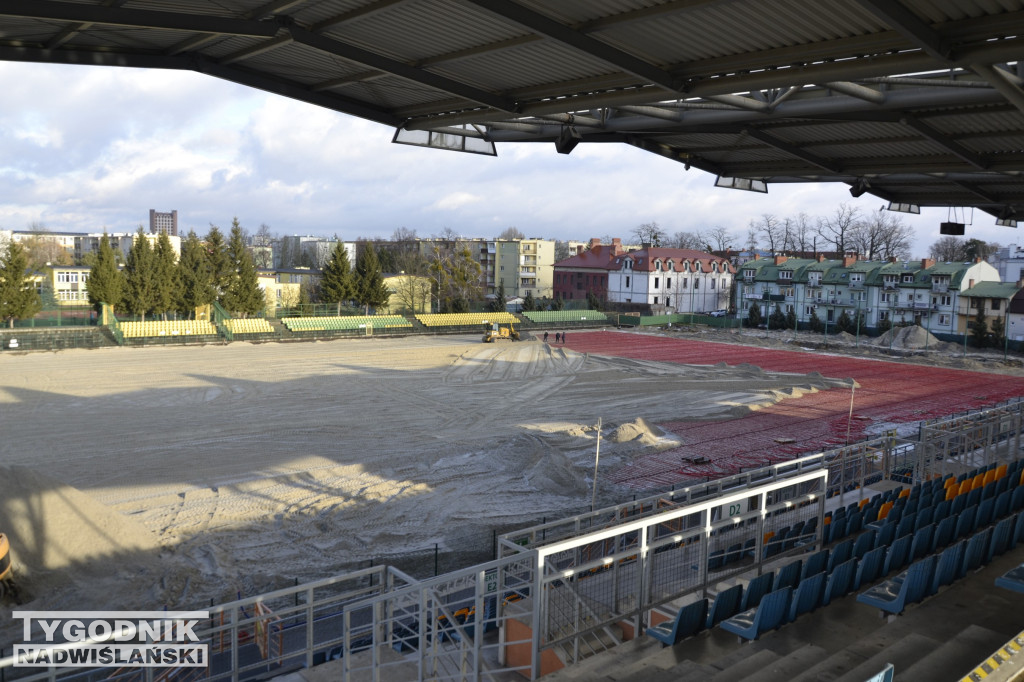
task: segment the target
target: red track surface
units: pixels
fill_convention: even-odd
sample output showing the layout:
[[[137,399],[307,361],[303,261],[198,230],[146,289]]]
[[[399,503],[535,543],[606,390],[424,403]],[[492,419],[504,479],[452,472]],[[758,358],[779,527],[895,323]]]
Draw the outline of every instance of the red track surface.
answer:
[[[846,443],[848,427],[850,443],[863,438],[871,423],[905,423],[940,417],[992,405],[1024,394],[1024,379],[992,374],[786,350],[774,350],[719,343],[648,336],[616,332],[577,332],[568,348],[580,352],[686,364],[709,365],[725,362],[732,366],[747,363],[769,371],[805,374],[816,372],[831,378],[854,378],[858,385],[855,393],[853,419],[848,421],[851,392],[844,389],[834,389],[785,400],[747,416],[723,421],[682,421],[659,424],[684,439],[684,447],[642,457],[610,475],[613,481],[641,489],[667,486],[689,480],[718,476]],[[711,465],[684,464],[681,459],[701,456],[709,458]],[[776,438],[795,439],[781,446]]]

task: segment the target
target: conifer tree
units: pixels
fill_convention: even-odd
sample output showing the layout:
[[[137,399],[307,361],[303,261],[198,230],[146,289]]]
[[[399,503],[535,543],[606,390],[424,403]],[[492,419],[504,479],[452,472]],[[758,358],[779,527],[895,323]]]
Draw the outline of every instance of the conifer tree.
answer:
[[[369,308],[381,306],[388,302],[389,292],[384,284],[380,267],[373,244],[369,242],[359,252],[356,263],[354,279],[357,302],[364,307],[366,314],[369,314]]]
[[[14,320],[30,318],[40,311],[42,306],[40,298],[26,271],[28,267],[28,257],[21,245],[11,239],[8,243],[0,260],[0,320],[6,320],[9,327],[13,328]]]
[[[227,249],[228,260],[233,270],[228,276],[226,289],[222,297],[222,302],[225,308],[233,313],[244,316],[261,313],[265,306],[265,298],[259,286],[255,267],[251,255],[246,247],[243,231],[237,219],[234,217]]]
[[[988,324],[984,312],[984,299],[974,299],[979,301],[977,311],[973,319],[970,324],[970,334],[972,338],[972,344],[978,348],[982,348],[986,346],[988,341]]]
[[[523,299],[522,307],[522,311],[526,312],[530,312],[535,310],[537,305],[536,301],[531,290],[527,292]]]
[[[499,285],[494,298],[489,307],[491,312],[506,312],[506,296],[503,281],[499,281]]]
[[[167,314],[175,309],[179,290],[179,272],[174,251],[167,233],[160,233],[154,252],[154,265],[156,276],[156,291],[153,312],[166,318]]]
[[[143,322],[147,313],[155,308],[158,298],[157,288],[155,256],[148,239],[141,225],[136,234],[131,248],[128,254],[124,271],[126,283],[124,298],[125,306],[130,313],[141,316]]]
[[[215,294],[210,277],[210,272],[206,256],[206,247],[194,231],[190,230],[186,238],[182,241],[181,254],[178,265],[179,294],[177,303],[179,312],[190,317],[194,314],[195,308],[212,303],[215,299]]]
[[[217,226],[211,224],[211,228],[205,239],[205,260],[210,283],[215,293],[215,300],[220,300],[226,291],[234,270],[227,253],[227,248],[223,234]]]
[[[105,229],[95,260],[95,265],[91,268],[87,288],[90,303],[96,309],[97,313],[101,312],[102,303],[105,303],[115,308],[121,304],[125,287],[124,275],[117,266],[117,255],[110,243]]]
[[[354,278],[347,252],[343,243],[338,242],[335,246],[330,259],[323,269],[320,284],[320,292],[321,300],[325,303],[335,304],[340,316],[342,304],[355,298]]]

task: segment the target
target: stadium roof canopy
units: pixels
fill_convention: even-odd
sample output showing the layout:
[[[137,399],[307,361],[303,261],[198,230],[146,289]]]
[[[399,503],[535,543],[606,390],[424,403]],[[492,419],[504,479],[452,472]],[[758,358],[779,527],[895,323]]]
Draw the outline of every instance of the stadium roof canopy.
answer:
[[[396,141],[489,154],[497,142],[512,141],[546,142],[566,154],[578,143],[623,142],[718,176],[719,185],[759,190],[762,183],[843,182],[855,197],[867,192],[900,206],[973,206],[1008,221],[1024,217],[1024,73],[1024,0],[446,0],[0,0],[0,59],[8,60],[193,70],[395,127]]]

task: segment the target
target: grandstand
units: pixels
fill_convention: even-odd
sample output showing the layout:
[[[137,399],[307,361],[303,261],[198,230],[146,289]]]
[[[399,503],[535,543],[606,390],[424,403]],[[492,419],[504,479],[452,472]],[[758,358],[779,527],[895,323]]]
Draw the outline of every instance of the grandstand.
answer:
[[[501,324],[507,324],[520,323],[520,319],[508,312],[486,312],[484,313],[447,313],[419,314],[414,317],[427,328],[460,327],[474,327],[478,329],[483,325],[496,323]]]
[[[602,312],[595,310],[561,310],[559,311],[534,311],[522,313],[523,317],[534,323],[542,324],[555,323],[605,322],[609,320]]]
[[[224,324],[232,334],[255,334],[274,333],[274,327],[264,318],[229,318],[224,320]]]
[[[176,320],[174,321],[132,321],[120,322],[119,326],[124,338],[142,338],[147,337],[217,335],[217,329],[212,322],[198,320]]]
[[[289,331],[296,332],[323,331],[349,331],[373,329],[400,329],[411,328],[412,324],[404,317],[396,315],[372,315],[368,316],[345,316],[284,318],[282,322]]]

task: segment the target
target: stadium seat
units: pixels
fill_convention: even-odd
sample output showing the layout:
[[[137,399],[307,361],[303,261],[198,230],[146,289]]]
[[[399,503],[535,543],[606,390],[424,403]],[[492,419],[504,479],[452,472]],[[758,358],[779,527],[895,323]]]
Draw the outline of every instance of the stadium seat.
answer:
[[[1004,573],[1001,577],[996,578],[995,583],[999,587],[1017,592],[1024,593],[1024,563]]]
[[[856,538],[853,548],[853,556],[860,560],[868,551],[873,549],[877,533],[873,530],[866,531]]]
[[[722,621],[733,616],[738,612],[742,596],[743,589],[743,585],[736,585],[718,593],[709,611],[706,628],[710,629]]]
[[[748,609],[720,623],[722,628],[737,635],[741,639],[756,640],[760,634],[777,628],[785,623],[790,607],[792,588],[787,587],[768,594],[756,608]]]
[[[1009,548],[1015,522],[1015,518],[1007,518],[998,522],[993,529],[991,538],[987,552],[985,562],[990,563],[994,557],[999,556],[1006,552]]]
[[[982,566],[985,561],[991,534],[991,528],[988,528],[973,535],[968,542],[964,555],[963,562],[960,572],[960,576],[965,576],[970,572],[976,570]]]
[[[828,549],[823,549],[811,555],[805,559],[801,574],[801,583],[809,577],[826,571],[829,555],[830,553]]]
[[[949,516],[938,523],[934,534],[932,551],[936,551],[946,547],[954,540],[956,527],[956,517]]]
[[[926,597],[931,586],[935,568],[935,557],[927,557],[911,565],[906,574],[900,578],[885,581],[856,596],[858,602],[880,609],[885,614],[897,615],[903,612],[908,605],[919,602]]]
[[[856,573],[850,590],[858,590],[863,586],[874,582],[882,576],[886,551],[885,547],[879,547],[869,551],[859,560]]]
[[[851,589],[856,569],[857,559],[851,559],[840,564],[830,573],[826,582],[825,589],[822,600],[822,605],[828,605],[834,600],[845,596]]]
[[[826,575],[823,571],[802,579],[793,596],[788,620],[793,621],[800,615],[814,611],[821,603],[825,585]]]
[[[852,554],[853,547],[854,543],[853,539],[847,539],[835,546],[832,550],[828,562],[827,571],[829,574],[833,573],[837,566],[849,560]]]
[[[935,594],[941,586],[950,584],[961,577],[960,573],[962,566],[964,553],[967,543],[966,541],[961,541],[944,550],[938,557],[934,577],[929,594]]]
[[[956,528],[955,539],[964,538],[973,533],[976,528],[976,520],[977,506],[972,506],[967,508],[958,515]]]
[[[803,560],[797,559],[784,566],[777,571],[775,576],[775,580],[772,587],[772,591],[778,590],[784,587],[797,587],[800,581],[800,576]]]
[[[905,536],[895,540],[889,548],[886,555],[884,574],[889,575],[896,571],[901,569],[907,564],[912,540],[911,536]]]
[[[774,573],[770,572],[761,575],[749,581],[743,595],[740,611],[744,611],[755,608],[759,605],[764,596],[771,590],[774,580]]]
[[[914,533],[910,551],[909,560],[912,562],[930,553],[933,549],[934,533],[935,528],[934,524],[929,524]]]
[[[680,609],[676,616],[673,620],[646,629],[646,634],[662,642],[664,646],[671,646],[677,644],[684,639],[703,630],[707,621],[708,609],[708,599],[701,599]]]

